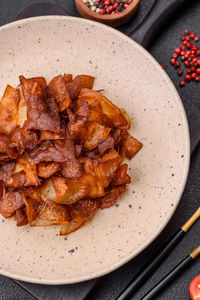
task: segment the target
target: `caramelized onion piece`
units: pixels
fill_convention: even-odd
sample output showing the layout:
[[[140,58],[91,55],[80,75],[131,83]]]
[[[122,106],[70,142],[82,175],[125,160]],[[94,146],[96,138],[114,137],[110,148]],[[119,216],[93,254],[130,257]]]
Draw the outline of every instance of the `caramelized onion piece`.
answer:
[[[64,78],[60,75],[58,75],[51,80],[48,85],[48,93],[49,97],[54,97],[57,102],[61,111],[65,110],[66,109],[70,106],[71,102],[69,95]]]
[[[1,213],[5,218],[9,218],[10,217],[14,214],[17,209],[19,209],[24,206],[24,199],[20,193],[16,192],[8,192],[3,195],[1,203]]]
[[[68,224],[70,219],[69,214],[66,207],[62,205],[56,203],[49,200],[47,200],[43,206],[37,218],[31,222],[31,226],[42,226],[59,225],[63,225]]]
[[[19,94],[19,90],[14,88],[9,85],[7,85],[6,89],[2,98],[1,97],[0,106],[0,133],[6,134],[7,135],[9,134],[16,128],[18,119],[18,104],[20,99]]]
[[[106,208],[108,208],[112,206],[117,203],[118,198],[121,193],[125,192],[126,188],[126,185],[121,185],[121,186],[110,189],[104,197],[98,199],[99,207],[103,209]]]
[[[28,99],[27,106],[28,104],[27,111],[27,120],[25,123],[25,127],[29,129],[40,130],[49,130],[58,133],[60,132],[60,119],[58,107],[56,101],[52,98],[47,99],[46,101],[44,100],[42,90],[38,83],[35,83],[31,92],[31,94]]]
[[[126,164],[124,164],[120,166],[117,170],[111,183],[112,186],[117,186],[126,184],[130,184],[131,183],[131,179],[129,175],[128,176],[127,171],[128,165]]]
[[[84,223],[92,218],[96,212],[97,208],[97,202],[98,201],[85,199],[86,200],[81,200],[75,203],[75,205],[71,206],[69,209],[70,214],[72,219],[71,220],[69,224],[62,226],[61,225],[60,235],[65,235],[70,233],[76,230],[81,227]]]
[[[53,175],[60,170],[59,164],[55,162],[42,162],[44,163],[40,163],[37,168],[37,172],[38,176],[45,178],[47,178]]]
[[[86,88],[91,89],[93,86],[94,81],[94,77],[87,75],[79,75],[74,78],[74,79],[69,85],[68,83],[68,88],[70,99],[73,100],[77,98],[81,90],[81,89]]]
[[[121,144],[120,150],[120,154],[122,158],[125,156],[130,159],[132,159],[142,147],[143,146],[141,142],[140,142],[129,134],[126,130],[122,130],[121,137],[120,145]]]

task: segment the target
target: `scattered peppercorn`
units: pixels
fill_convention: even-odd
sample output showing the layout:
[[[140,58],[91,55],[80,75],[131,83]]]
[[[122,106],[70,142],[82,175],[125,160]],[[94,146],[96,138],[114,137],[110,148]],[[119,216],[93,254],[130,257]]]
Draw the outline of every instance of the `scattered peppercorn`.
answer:
[[[180,77],[183,73],[182,69],[178,69],[177,72],[177,73]]]
[[[196,82],[200,82],[200,48],[198,48],[197,44],[193,44],[198,42],[200,37],[196,36],[192,31],[191,33],[188,29],[184,29],[184,34],[181,34],[180,37],[181,43],[179,47],[175,48],[174,52],[172,54],[170,62],[173,67],[177,69],[177,74],[180,76],[184,75],[185,80],[181,80],[178,84],[182,87],[185,86],[186,82],[190,82],[191,80],[195,80]],[[183,70],[181,67],[181,61],[187,69],[186,70],[185,75]]]
[[[112,14],[116,13],[121,12],[129,6],[133,0],[83,0],[83,3],[94,12],[102,14],[102,15],[107,14]]]
[[[196,73],[192,73],[191,76],[192,79],[194,79],[198,76],[197,75]]]
[[[182,88],[185,84],[185,81],[183,80],[181,82],[180,80],[180,85]]]
[[[188,82],[192,81],[191,80],[191,76],[188,74],[185,75],[185,80]]]
[[[200,82],[200,76],[197,76],[196,79],[197,82]]]

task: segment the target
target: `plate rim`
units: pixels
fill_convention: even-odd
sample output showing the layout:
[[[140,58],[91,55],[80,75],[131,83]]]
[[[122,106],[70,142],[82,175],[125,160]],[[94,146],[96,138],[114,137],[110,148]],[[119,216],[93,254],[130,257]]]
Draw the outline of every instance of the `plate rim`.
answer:
[[[136,253],[132,255],[130,254],[122,258],[120,262],[113,263],[111,268],[110,266],[106,269],[88,274],[72,280],[68,279],[50,279],[50,280],[28,276],[16,274],[12,273],[12,272],[0,269],[0,275],[6,276],[13,279],[31,283],[49,285],[57,285],[77,283],[85,281],[94,279],[105,275],[119,268],[128,262],[132,259],[135,258],[145,249],[157,238],[167,225],[175,212],[178,205],[181,199],[187,180],[189,171],[190,163],[190,138],[189,127],[184,107],[179,94],[172,81],[165,71],[161,67],[154,57],[144,48],[130,37],[116,29],[112,28],[107,25],[90,20],[72,16],[63,16],[54,15],[50,16],[45,16],[33,17],[14,21],[6,24],[0,27],[0,33],[5,30],[28,23],[33,23],[39,21],[56,19],[69,20],[73,20],[79,22],[87,23],[94,26],[102,27],[106,30],[111,32],[115,32],[121,38],[133,43],[134,47],[138,48],[140,52],[150,59],[157,69],[162,75],[174,94],[174,98],[176,98],[177,103],[179,106],[181,115],[183,118],[185,130],[184,129],[185,137],[185,164],[184,177],[179,187],[178,195],[177,200],[173,207],[172,211],[167,215],[166,219],[156,232],[152,235]]]

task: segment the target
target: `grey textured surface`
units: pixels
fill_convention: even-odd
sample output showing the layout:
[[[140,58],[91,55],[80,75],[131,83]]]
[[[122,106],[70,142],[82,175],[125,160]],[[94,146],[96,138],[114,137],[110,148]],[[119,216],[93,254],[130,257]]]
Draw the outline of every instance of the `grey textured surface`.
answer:
[[[189,178],[181,202],[172,219],[166,228],[153,244],[135,259],[119,269],[101,278],[95,287],[88,296],[86,300],[111,300],[115,298],[136,273],[148,260],[151,256],[171,235],[193,212],[200,202],[200,186],[199,182],[200,174],[200,147],[192,154]],[[187,84],[185,88],[181,89],[178,85],[179,79],[174,70],[169,64],[170,55],[177,44],[179,46],[179,37],[183,30],[187,28],[197,34],[200,34],[200,1],[195,1],[186,6],[179,13],[175,20],[169,24],[159,37],[155,40],[150,50],[152,54],[158,62],[166,66],[166,70],[169,75],[175,84],[180,93],[184,93],[185,96],[191,99],[200,107],[200,84],[193,83]],[[140,299],[142,295],[146,293],[152,285],[153,285],[177,263],[200,242],[200,224],[196,224],[180,244],[176,248],[170,256],[154,275],[154,276],[147,281],[139,292],[134,297],[135,300]],[[157,298],[159,300],[166,300],[171,299],[180,300],[190,300],[188,289],[189,283],[194,276],[200,273],[199,260],[192,265]],[[27,6],[37,2],[38,3],[44,1],[22,0],[15,1],[11,0],[0,0],[0,25],[13,21],[20,12]],[[0,276],[0,300],[13,300],[34,299],[19,287],[10,279]],[[124,33],[129,33],[142,19],[151,7],[153,0],[142,0],[140,9],[135,19],[121,29]],[[58,5],[69,12],[70,14],[78,16],[73,0],[59,0],[55,1],[48,1]]]

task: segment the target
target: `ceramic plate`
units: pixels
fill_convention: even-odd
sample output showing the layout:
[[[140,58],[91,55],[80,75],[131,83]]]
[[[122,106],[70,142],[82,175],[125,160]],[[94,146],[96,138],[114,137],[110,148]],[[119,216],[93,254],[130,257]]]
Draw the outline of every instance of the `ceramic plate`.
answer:
[[[90,223],[66,237],[59,236],[59,226],[40,228],[26,226],[17,228],[13,219],[0,219],[0,273],[4,275],[25,281],[47,284],[58,284],[73,283],[94,278],[107,273],[119,267],[137,255],[155,239],[171,218],[178,204],[184,188],[188,172],[190,152],[188,126],[183,106],[176,90],[166,74],[148,52],[132,40],[121,33],[104,25],[83,19],[61,16],[49,16],[22,20],[4,26],[0,28],[1,47],[0,52],[0,93],[2,94],[7,84],[15,86],[18,84],[18,75],[22,74],[26,77],[43,76],[49,79],[60,73],[87,74],[94,75],[96,79],[94,89],[105,89],[105,95],[120,107],[124,107],[130,115],[132,122],[131,133],[144,144],[143,148],[135,158],[128,162],[132,183],[120,199],[119,204],[111,208],[99,211]]]

